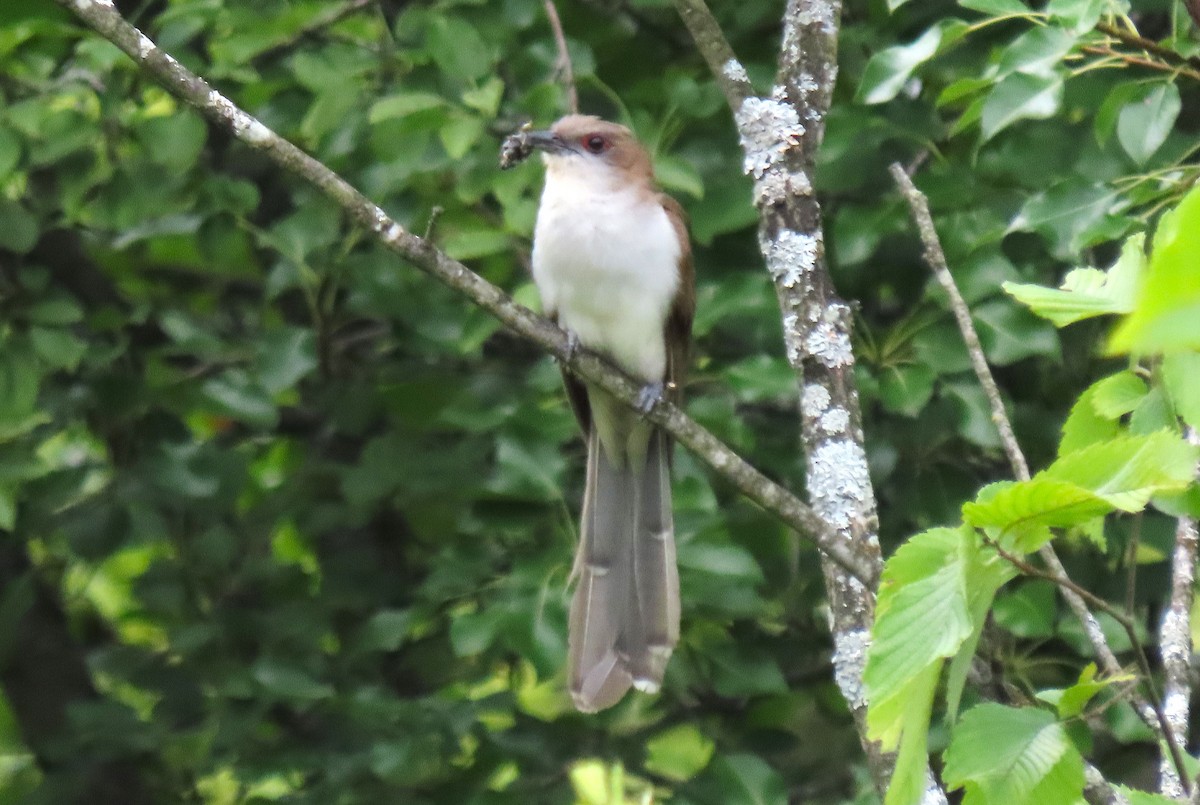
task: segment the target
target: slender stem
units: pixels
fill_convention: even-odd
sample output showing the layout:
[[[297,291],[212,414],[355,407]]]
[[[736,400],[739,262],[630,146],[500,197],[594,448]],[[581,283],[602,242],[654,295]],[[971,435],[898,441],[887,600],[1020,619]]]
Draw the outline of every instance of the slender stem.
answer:
[[[403,227],[328,167],[277,135],[179,63],[121,17],[110,0],[54,0],[132,58],[143,71],[180,99],[281,167],[306,180],[332,200],[351,219],[374,234],[387,248],[494,316],[514,332],[558,358],[580,376],[602,388],[634,408],[642,385],[590,350],[570,349],[567,333],[547,319],[516,303],[504,292]],[[785,488],[772,481],[675,406],[663,400],[647,416],[733,486],[816,545],[855,579],[872,589],[878,577],[877,564],[862,555],[815,512]]]
[[[967,347],[972,366],[991,407],[991,418],[999,433],[1002,445],[1015,475],[1021,481],[1030,479],[1028,465],[1019,445],[1006,412],[999,388],[987,364],[987,360],[967,306],[951,274],[934,225],[926,197],[915,186],[909,176],[900,164],[892,164],[891,169],[892,175],[909,205],[923,245],[925,261],[949,297],[951,309]]]
[[[1180,65],[1173,65],[1152,59],[1119,52],[1107,46],[1101,46],[1085,45],[1080,48],[1083,52],[1117,59],[1125,64],[1142,67],[1172,74],[1182,75],[1192,79],[1200,81],[1200,71],[1192,68]]]
[[[545,0],[544,4],[546,13],[554,38],[558,55],[556,68],[566,91],[569,111],[573,114],[579,113],[579,101],[573,73],[573,68],[562,24],[554,0]]]

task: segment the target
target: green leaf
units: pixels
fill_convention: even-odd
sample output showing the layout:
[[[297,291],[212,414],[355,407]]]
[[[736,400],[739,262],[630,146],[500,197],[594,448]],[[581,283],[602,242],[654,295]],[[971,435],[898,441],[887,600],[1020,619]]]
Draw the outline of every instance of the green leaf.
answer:
[[[1057,592],[1052,583],[1041,580],[1032,580],[1021,584],[1014,590],[1008,590],[998,595],[991,611],[997,625],[1016,636],[1024,638],[1046,638],[1054,636],[1057,613]]]
[[[715,743],[697,729],[694,725],[682,724],[663,731],[648,740],[646,744],[647,756],[645,767],[650,771],[671,780],[682,782],[690,779],[706,767],[713,756]]]
[[[395,118],[403,118],[415,113],[448,106],[447,101],[441,96],[432,93],[422,92],[401,92],[380,99],[373,104],[368,113],[368,121],[373,124]]]
[[[864,69],[855,100],[866,105],[883,103],[892,100],[903,88],[916,68],[931,58],[943,47],[949,45],[966,33],[968,26],[960,20],[940,20],[910,44],[893,46],[882,50],[873,55]]]
[[[1091,492],[1074,484],[1039,476],[1025,482],[997,482],[984,487],[975,501],[963,505],[963,519],[975,527],[999,530],[1003,545],[1009,549],[1028,553],[1036,550],[1052,538],[1048,528],[1077,525],[1112,510],[1110,506]]]
[[[1146,263],[1143,249],[1144,241],[1142,235],[1134,235],[1125,240],[1119,260],[1107,272],[1089,268],[1076,269],[1068,273],[1058,291],[1036,285],[1005,282],[1003,286],[1004,291],[1029,307],[1035,313],[1062,327],[1077,321],[1099,315],[1130,312],[1134,306],[1134,298]]]
[[[1128,512],[1140,511],[1154,494],[1179,490],[1191,484],[1198,450],[1171,431],[1164,430],[1146,435],[1131,435],[1120,437],[1107,443],[1093,445],[1061,457],[1034,479],[1042,477],[1072,483],[1090,491],[1116,509]]]
[[[4,127],[0,127],[0,180],[6,179],[19,164],[21,156],[21,142],[16,134]]]
[[[1076,683],[1066,689],[1042,691],[1038,693],[1038,698],[1055,706],[1061,719],[1069,719],[1079,716],[1087,705],[1098,693],[1115,684],[1131,682],[1135,677],[1125,674],[1096,680],[1097,669],[1095,663],[1089,663],[1082,671]]]
[[[943,660],[955,655],[981,629],[995,591],[1015,574],[1011,567],[990,550],[983,547],[973,530],[939,528],[919,533],[906,542],[886,564],[882,577],[875,623],[864,678],[869,698],[868,727],[870,737],[881,741],[886,751],[900,749],[896,773],[887,802],[908,802],[923,789],[927,766],[926,739],[934,692]],[[936,621],[938,629],[927,627]]]
[[[1050,0],[1043,11],[1049,15],[1070,25],[1074,33],[1079,34],[1092,30],[1100,18],[1109,7],[1109,0]]]
[[[1016,708],[985,702],[967,712],[954,730],[944,756],[944,779],[951,789],[966,788],[967,802],[994,805],[1041,802],[1068,805],[1082,801],[1084,780],[1082,759],[1063,728],[1048,711],[1035,708]]]
[[[914,418],[926,405],[932,396],[937,375],[932,368],[922,363],[913,363],[885,367],[879,371],[879,396],[885,407],[889,410]]]
[[[1097,383],[1085,390],[1075,402],[1062,429],[1062,436],[1058,450],[1059,457],[1093,444],[1108,441],[1116,436],[1120,429],[1119,421],[1100,415],[1094,403]]]
[[[255,681],[269,693],[281,698],[306,702],[328,698],[334,695],[334,690],[330,685],[319,682],[311,675],[300,669],[275,660],[265,658],[256,662],[251,669],[251,674]]]
[[[1181,109],[1181,101],[1178,87],[1173,83],[1163,83],[1149,88],[1138,97],[1126,104],[1119,113],[1117,125],[1117,137],[1122,147],[1138,166],[1144,165],[1161,147],[1173,129]]]
[[[28,333],[30,342],[38,356],[53,368],[74,371],[87,351],[87,344],[68,330],[60,328],[51,328],[31,326]]]
[[[747,754],[735,754],[718,757],[711,766],[714,799],[724,805],[785,805],[788,800],[786,786],[781,776],[758,756]]]
[[[1194,187],[1173,211],[1163,216],[1155,236],[1149,267],[1132,313],[1115,332],[1108,347],[1112,352],[1163,353],[1182,351],[1200,351],[1200,187]]]
[[[39,236],[39,227],[37,218],[18,202],[0,196],[0,249],[22,254],[30,252],[37,243]]]
[[[989,361],[995,365],[1006,366],[1031,357],[1046,356],[1059,357],[1060,347],[1058,335],[1054,328],[1040,321],[1028,311],[1001,297],[990,300],[974,307],[971,312],[976,322],[981,342]]]
[[[703,179],[692,163],[680,157],[668,155],[656,157],[654,165],[655,175],[662,187],[666,190],[685,193],[693,198],[700,199],[704,198],[704,184]]]
[[[1014,73],[1043,76],[1052,76],[1054,69],[1074,44],[1075,38],[1070,32],[1058,27],[1044,26],[1031,29],[1017,38],[1001,52],[996,69],[997,78],[1001,78]]]
[[[270,397],[262,387],[251,379],[248,373],[240,369],[230,369],[215,377],[210,379],[203,384],[203,393],[213,403],[219,412],[253,426],[263,428],[273,428],[277,421],[278,413]]]
[[[1092,388],[1094,392],[1092,402],[1098,414],[1103,417],[1114,420],[1134,410],[1146,395],[1148,390],[1146,382],[1131,371],[1123,371],[1097,382]]]
[[[1114,240],[1126,234],[1130,225],[1120,214],[1130,204],[1127,198],[1107,184],[1094,181],[1076,175],[1065,177],[1027,200],[1009,226],[1009,231],[1032,230],[1044,235],[1053,255],[1064,262],[1076,261],[1081,250],[1101,242]]]
[[[965,8],[982,12],[993,16],[1024,15],[1030,13],[1030,9],[1018,0],[959,0],[959,5]]]
[[[984,141],[989,140],[1001,131],[1019,120],[1028,119],[1045,119],[1051,117],[1059,111],[1063,90],[1063,80],[1057,73],[1045,75],[1032,75],[1024,73],[1013,73],[996,84],[987,97],[982,109],[981,128]]]
[[[1164,357],[1161,367],[1163,383],[1175,410],[1183,421],[1200,432],[1200,352],[1177,352]]]

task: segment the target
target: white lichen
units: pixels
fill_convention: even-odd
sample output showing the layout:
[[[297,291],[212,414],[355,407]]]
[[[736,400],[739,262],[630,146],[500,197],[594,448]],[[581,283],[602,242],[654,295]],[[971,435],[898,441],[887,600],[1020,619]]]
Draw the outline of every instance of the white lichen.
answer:
[[[146,59],[156,48],[155,44],[139,30],[138,35],[138,54],[141,59]]]
[[[723,75],[728,79],[736,82],[749,83],[749,77],[743,65],[736,58],[731,58],[725,62],[722,68]]]
[[[829,410],[820,418],[819,425],[820,429],[827,434],[834,434],[844,432],[849,424],[850,419],[849,412],[845,409],[840,407],[836,407]]]
[[[785,229],[778,232],[774,240],[768,242],[766,252],[767,267],[776,281],[787,288],[792,288],[802,281],[813,270],[820,252],[822,243],[819,233],[811,234]]]
[[[750,97],[743,101],[735,116],[740,140],[744,154],[744,171],[758,179],[784,158],[789,150],[799,144],[805,130],[795,109],[789,104],[779,100]]]
[[[790,197],[803,196],[811,196],[813,192],[812,183],[807,173],[802,170],[791,172],[780,169],[768,170],[761,178],[754,183],[754,203],[760,207],[773,205],[785,201]]]
[[[836,323],[821,321],[814,326],[805,340],[805,352],[819,361],[825,366],[832,369],[847,366],[852,362],[853,356],[848,333]]]
[[[392,223],[385,235],[385,239],[389,241],[395,241],[401,236],[404,230],[398,223]]]
[[[831,402],[830,392],[824,386],[814,383],[809,383],[804,386],[802,393],[801,408],[803,416],[808,419],[817,419],[827,410]]]
[[[865,503],[871,496],[870,480],[866,456],[861,446],[850,439],[838,439],[823,443],[814,450],[810,459],[808,486],[813,507],[825,522],[838,529],[848,529],[852,523],[861,516]]]
[[[859,709],[867,704],[865,690],[862,679],[866,663],[867,651],[870,645],[870,636],[867,630],[859,629],[834,634],[835,649],[832,657],[836,683],[844,698],[852,709]]]

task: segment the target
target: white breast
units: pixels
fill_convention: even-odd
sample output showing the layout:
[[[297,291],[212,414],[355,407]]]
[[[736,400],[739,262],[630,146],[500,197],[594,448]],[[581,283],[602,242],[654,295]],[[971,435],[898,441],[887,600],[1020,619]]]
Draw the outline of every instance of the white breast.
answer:
[[[682,251],[669,217],[658,200],[640,188],[613,184],[611,177],[583,165],[550,165],[536,223],[532,260],[534,277],[546,311],[556,313],[560,324],[575,333],[583,345],[608,353],[624,369],[649,381],[663,381],[666,369],[664,325],[679,286],[678,262]]]

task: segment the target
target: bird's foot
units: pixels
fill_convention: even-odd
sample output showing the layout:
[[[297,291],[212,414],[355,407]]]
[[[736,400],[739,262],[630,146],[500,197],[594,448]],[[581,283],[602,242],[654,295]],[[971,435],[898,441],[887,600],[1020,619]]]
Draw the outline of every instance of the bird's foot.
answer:
[[[663,399],[664,385],[662,381],[647,384],[640,389],[635,402],[635,407],[637,411],[643,415],[649,414],[653,409]]]
[[[574,357],[578,351],[581,345],[579,337],[573,330],[567,329],[566,349],[562,359],[564,363],[570,362]]]

